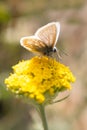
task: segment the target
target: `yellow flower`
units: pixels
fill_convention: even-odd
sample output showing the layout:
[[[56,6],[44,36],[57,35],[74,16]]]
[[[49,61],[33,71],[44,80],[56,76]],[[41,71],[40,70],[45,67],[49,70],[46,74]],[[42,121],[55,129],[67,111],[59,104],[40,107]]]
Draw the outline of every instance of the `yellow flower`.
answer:
[[[35,57],[30,60],[26,60],[18,63],[18,64],[12,67],[13,68],[13,72],[9,77],[5,79],[5,84],[6,84],[8,89],[12,91],[14,93],[18,95],[26,96],[27,97],[32,100],[36,101],[38,103],[47,103],[49,101],[53,100],[58,93],[65,90],[70,89],[71,89],[71,87],[70,83],[75,81],[75,78],[69,68],[62,64],[58,62],[54,59],[44,56],[42,57]]]

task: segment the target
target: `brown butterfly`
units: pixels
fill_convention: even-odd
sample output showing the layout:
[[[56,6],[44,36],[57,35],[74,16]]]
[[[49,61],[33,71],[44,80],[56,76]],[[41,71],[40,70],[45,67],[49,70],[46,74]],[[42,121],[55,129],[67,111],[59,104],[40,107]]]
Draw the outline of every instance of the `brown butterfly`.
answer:
[[[22,37],[20,40],[21,45],[25,48],[32,52],[38,53],[44,55],[50,56],[50,54],[54,53],[52,52],[57,52],[57,48],[55,46],[58,39],[60,30],[60,26],[59,22],[51,22],[53,23],[48,23],[48,24],[40,28],[36,31],[35,35],[31,36]]]

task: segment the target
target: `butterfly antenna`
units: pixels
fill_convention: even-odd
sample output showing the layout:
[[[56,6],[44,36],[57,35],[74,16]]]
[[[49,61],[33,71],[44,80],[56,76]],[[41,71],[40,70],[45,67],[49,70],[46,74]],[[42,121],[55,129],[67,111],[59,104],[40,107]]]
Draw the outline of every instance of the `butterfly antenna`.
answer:
[[[70,55],[66,52],[61,48],[60,47],[60,51],[67,56],[68,56]]]
[[[59,53],[58,49],[56,47],[56,52],[58,61],[63,58],[61,56]]]

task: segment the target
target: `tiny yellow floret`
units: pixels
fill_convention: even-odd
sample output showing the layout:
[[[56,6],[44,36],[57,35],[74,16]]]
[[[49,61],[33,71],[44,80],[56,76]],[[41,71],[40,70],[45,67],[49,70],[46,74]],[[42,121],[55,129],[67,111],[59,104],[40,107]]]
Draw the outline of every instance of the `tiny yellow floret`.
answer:
[[[5,79],[5,84],[6,84],[8,89],[12,91],[14,93],[18,95],[26,96],[27,97],[32,100],[32,99],[39,103],[43,103],[48,101],[49,100],[53,99],[57,93],[58,93],[65,90],[71,89],[71,87],[70,83],[75,82],[75,78],[69,68],[62,64],[56,61],[55,59],[44,56],[42,57],[35,56],[37,57],[33,57],[32,59],[19,62],[18,64],[12,67],[13,68],[13,72],[9,77]]]

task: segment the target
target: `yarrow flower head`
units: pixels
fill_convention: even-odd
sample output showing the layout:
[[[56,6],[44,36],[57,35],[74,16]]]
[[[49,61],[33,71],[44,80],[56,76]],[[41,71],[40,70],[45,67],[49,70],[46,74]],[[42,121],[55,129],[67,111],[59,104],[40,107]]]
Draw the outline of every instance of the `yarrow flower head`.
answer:
[[[75,81],[75,78],[69,68],[62,64],[56,61],[56,60],[45,56],[41,57],[35,56],[37,57],[33,57],[32,59],[19,62],[18,64],[12,67],[13,69],[13,73],[11,73],[9,77],[5,79],[5,84],[6,84],[8,89],[12,91],[14,93],[18,95],[20,95],[24,96],[28,98],[32,101],[32,100],[40,104],[44,103],[48,103],[54,99],[58,94],[59,92],[70,89],[72,88],[70,84],[71,83]]]

